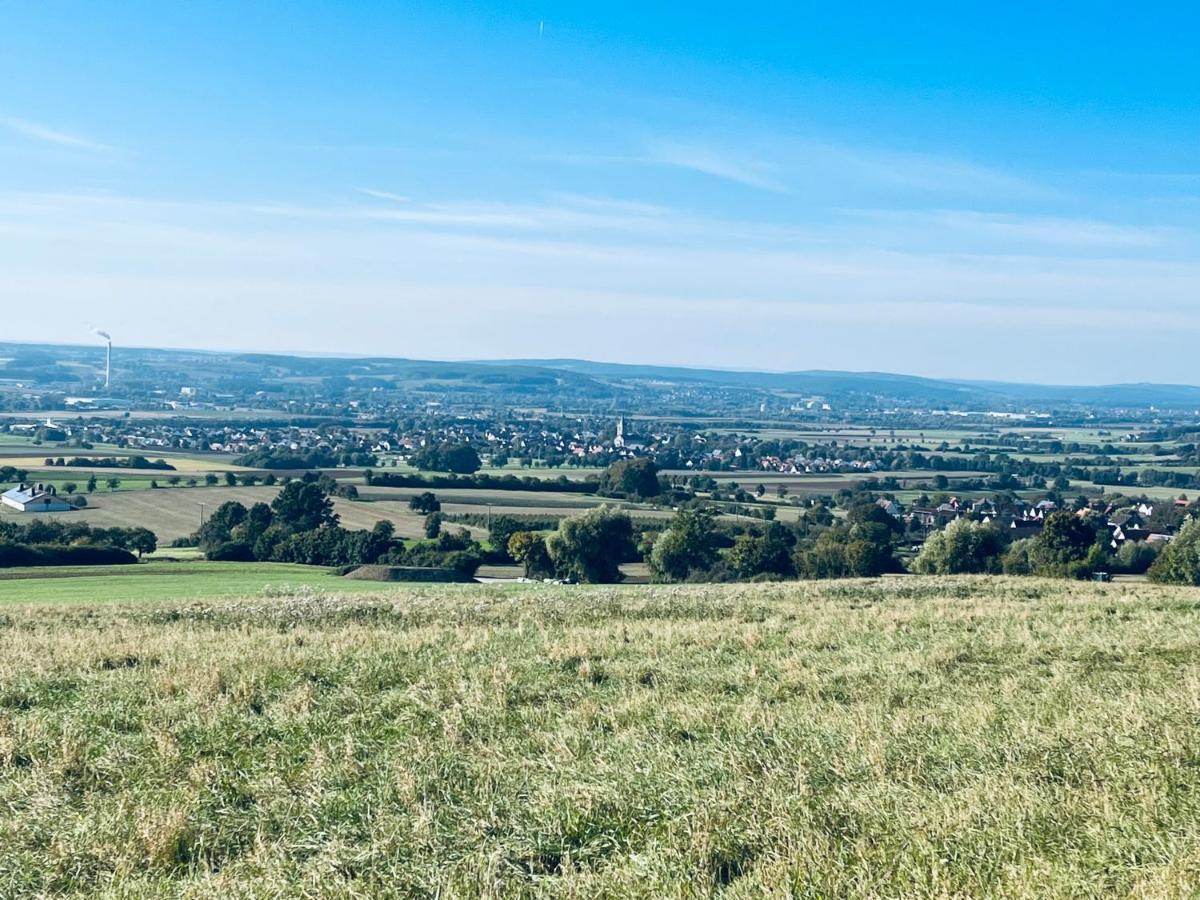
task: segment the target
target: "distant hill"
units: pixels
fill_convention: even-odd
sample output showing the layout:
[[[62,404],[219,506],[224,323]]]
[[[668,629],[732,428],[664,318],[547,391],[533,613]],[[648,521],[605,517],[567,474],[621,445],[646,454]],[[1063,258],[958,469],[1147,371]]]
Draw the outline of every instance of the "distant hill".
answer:
[[[990,381],[936,379],[891,373],[814,370],[778,373],[593,362],[573,359],[490,360],[489,365],[517,365],[560,369],[594,377],[621,380],[650,380],[674,383],[696,382],[828,396],[876,396],[908,401],[955,405],[1026,404],[1102,405],[1108,407],[1200,408],[1200,387],[1189,385],[1135,383],[1094,386],[1046,385]]]
[[[606,404],[691,414],[720,407],[726,412],[755,408],[770,395],[797,399],[819,397],[843,408],[875,408],[896,405],[933,409],[1026,411],[1073,407],[1109,410],[1160,409],[1191,412],[1200,408],[1200,386],[1134,383],[1099,386],[1046,385],[960,379],[938,379],[891,373],[816,370],[772,372],[611,363],[566,358],[453,361],[116,347],[113,359],[113,383],[127,398],[148,401],[186,386],[224,397],[226,402],[248,402],[258,395],[336,398],[375,390],[438,401],[469,397],[470,402],[537,405]],[[101,347],[0,342],[0,388],[19,392],[24,384],[62,393],[95,391],[103,379],[104,354]]]

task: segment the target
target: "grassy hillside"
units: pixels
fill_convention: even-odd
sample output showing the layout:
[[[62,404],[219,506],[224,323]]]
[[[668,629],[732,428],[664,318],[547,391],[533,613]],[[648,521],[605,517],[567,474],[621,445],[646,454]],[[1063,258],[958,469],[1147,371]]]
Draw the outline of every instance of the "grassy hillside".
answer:
[[[1034,581],[898,579],[864,583],[659,588],[409,587],[354,598],[315,594],[222,601],[0,606],[0,896],[673,896],[1195,896],[1200,890],[1200,599],[1196,591]]]

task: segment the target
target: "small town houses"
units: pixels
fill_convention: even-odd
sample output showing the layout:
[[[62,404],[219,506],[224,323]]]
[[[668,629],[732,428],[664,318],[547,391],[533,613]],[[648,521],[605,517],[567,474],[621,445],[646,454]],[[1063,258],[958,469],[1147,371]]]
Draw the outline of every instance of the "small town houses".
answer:
[[[1002,512],[991,498],[968,500],[951,497],[935,507],[914,505],[906,509],[900,502],[890,498],[880,498],[876,504],[891,516],[903,522],[909,530],[928,534],[941,529],[960,518],[991,524],[1008,532],[1013,539],[1034,536],[1041,531],[1047,517],[1060,509],[1059,503],[1046,499],[1030,505],[1020,503]],[[1143,541],[1151,543],[1168,543],[1174,537],[1170,529],[1150,527],[1149,521],[1155,509],[1151,504],[1141,503],[1119,509],[1094,503],[1077,507],[1073,503],[1066,506],[1078,516],[1102,519],[1111,534],[1110,545],[1115,550],[1128,541]],[[1175,501],[1175,506],[1188,507],[1187,501]]]

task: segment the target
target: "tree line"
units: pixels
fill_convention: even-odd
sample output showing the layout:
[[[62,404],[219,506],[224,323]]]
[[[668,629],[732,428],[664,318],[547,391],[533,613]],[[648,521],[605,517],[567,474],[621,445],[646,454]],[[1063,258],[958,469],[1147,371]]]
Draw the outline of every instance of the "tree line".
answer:
[[[94,528],[85,523],[35,519],[27,523],[0,521],[0,567],[64,565],[101,565],[134,563],[143,555],[157,550],[157,539],[153,532],[143,527],[125,528]]]
[[[271,503],[260,502],[248,507],[233,500],[220,505],[187,542],[203,549],[208,559],[236,561],[275,561],[327,566],[375,564],[450,568],[472,575],[484,559],[484,550],[464,528],[457,533],[439,532],[432,541],[407,546],[405,541],[396,538],[393,523],[383,519],[368,530],[343,529],[333,505],[330,479],[288,481]]]
[[[897,553],[905,542],[902,524],[869,499],[852,505],[844,519],[836,520],[823,505],[806,511],[798,523],[769,522],[733,537],[721,527],[716,510],[700,506],[681,508],[661,531],[637,533],[627,513],[604,506],[564,520],[550,534],[515,529],[510,521],[493,530],[492,543],[504,545],[510,557],[524,566],[527,575],[600,583],[621,581],[621,564],[645,560],[655,582],[696,582],[870,577],[909,572],[931,575],[1003,574],[1084,579],[1101,572],[1148,573],[1150,578],[1163,583],[1200,584],[1200,523],[1190,518],[1173,541],[1164,545],[1128,541],[1113,551],[1109,527],[1098,517],[1083,517],[1064,510],[1048,515],[1038,535],[1015,540],[993,524],[960,519],[930,536],[908,567]]]

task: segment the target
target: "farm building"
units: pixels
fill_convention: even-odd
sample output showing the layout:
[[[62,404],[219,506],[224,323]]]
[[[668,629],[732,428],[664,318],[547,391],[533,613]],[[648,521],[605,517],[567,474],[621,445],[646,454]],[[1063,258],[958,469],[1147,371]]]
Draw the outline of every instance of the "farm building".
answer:
[[[42,484],[31,485],[22,483],[16,488],[10,490],[0,495],[0,500],[3,504],[23,512],[43,512],[64,511],[72,509],[71,505],[59,499],[55,488],[46,486]]]

